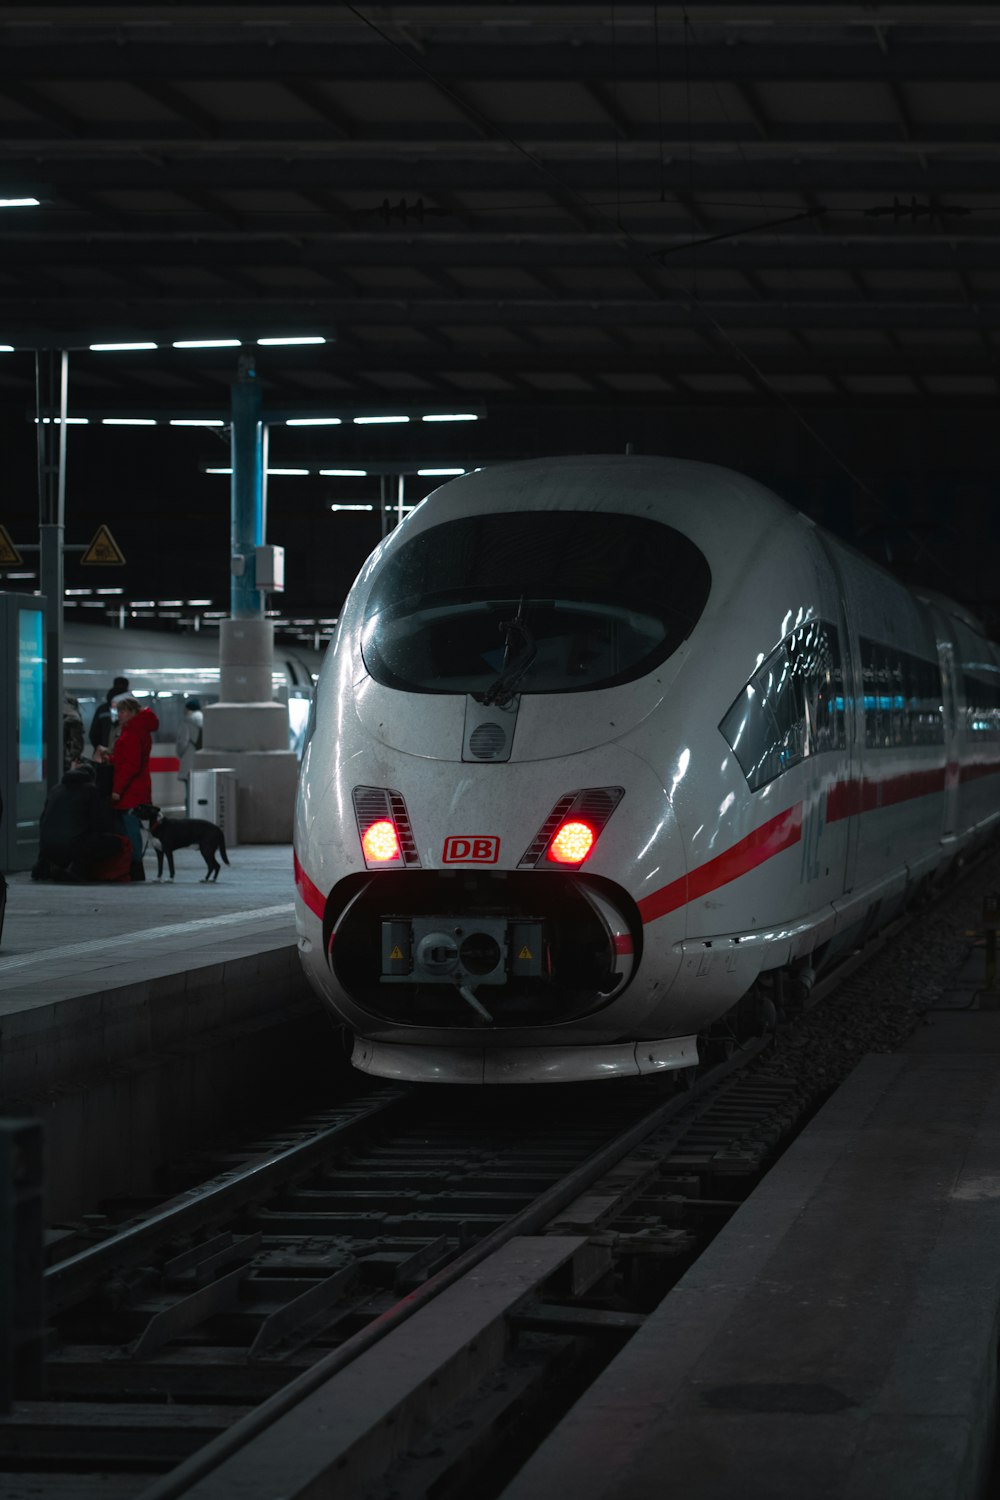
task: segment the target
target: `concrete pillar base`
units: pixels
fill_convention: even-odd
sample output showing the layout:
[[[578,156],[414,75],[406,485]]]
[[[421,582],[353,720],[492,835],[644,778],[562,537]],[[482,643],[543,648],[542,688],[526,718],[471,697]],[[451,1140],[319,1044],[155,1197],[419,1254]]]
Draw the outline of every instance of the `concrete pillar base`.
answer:
[[[207,705],[204,711],[202,749],[227,751],[231,748],[251,751],[274,751],[287,750],[289,737],[287,707],[279,703],[267,702],[223,701]]]
[[[269,701],[273,699],[275,688],[273,673],[273,622],[264,618],[231,618],[220,621],[220,694],[222,701],[239,703]]]
[[[292,843],[294,806],[299,764],[294,752],[287,750],[244,750],[204,748],[195,754],[193,771],[232,768],[237,775],[237,830],[240,844]],[[285,736],[287,744],[287,714]]]

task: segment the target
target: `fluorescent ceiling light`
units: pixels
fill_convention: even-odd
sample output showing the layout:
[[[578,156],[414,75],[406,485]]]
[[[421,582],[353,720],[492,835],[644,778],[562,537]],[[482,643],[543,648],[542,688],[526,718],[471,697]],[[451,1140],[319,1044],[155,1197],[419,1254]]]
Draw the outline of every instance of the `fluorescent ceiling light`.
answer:
[[[232,469],[228,468],[210,467],[205,469],[205,474],[213,474],[232,475]]]
[[[424,422],[440,422],[471,421],[478,420],[477,414],[469,413],[454,413],[450,414],[427,414],[422,416],[421,420]]]
[[[176,600],[169,600],[159,601],[159,607],[170,607],[170,608],[182,606],[185,601],[178,599]]]
[[[139,601],[133,600],[130,604],[130,608],[151,608],[155,607],[155,601],[151,600],[143,600]]]
[[[325,337],[319,336],[284,336],[280,337],[257,338],[257,344],[261,346],[286,345],[323,344],[327,343]]]
[[[334,477],[367,477],[367,471],[359,469],[321,469],[319,472],[321,476]]]
[[[67,588],[63,591],[67,596],[76,595],[88,595],[94,591],[90,588]]]
[[[11,345],[7,344],[0,344],[0,352],[15,352],[15,347]]]
[[[402,423],[409,423],[410,417],[403,415],[377,415],[375,416],[360,416],[352,419],[355,424],[360,425]]]
[[[451,468],[441,467],[439,468],[425,468],[417,470],[417,475],[421,477],[427,477],[450,476],[460,475],[466,472],[463,468]]]
[[[89,424],[89,419],[82,417],[66,417],[66,425],[85,425]],[[40,422],[46,425],[53,423],[56,425],[61,425],[61,418],[55,418],[43,417]],[[36,425],[38,425],[39,420],[36,416],[34,420]]]
[[[101,425],[157,425],[156,419],[138,418],[106,418],[101,420]]]
[[[331,511],[355,511],[372,512],[374,509],[374,505],[370,503],[332,503],[329,507]]]
[[[154,342],[146,341],[133,341],[129,342],[94,343],[89,345],[89,349],[94,352],[109,352],[139,350],[150,350],[157,349],[158,345]]]
[[[180,427],[221,427],[225,425],[223,419],[170,419],[169,425]]]
[[[212,599],[190,599],[186,601],[188,606],[208,606],[212,604]]]
[[[36,577],[36,572],[7,572],[6,577],[11,580],[28,580]]]
[[[94,591],[99,595],[120,595],[124,593],[123,587],[99,587]]]
[[[82,607],[99,608],[105,608],[105,605],[101,601],[95,600],[86,600],[81,601]]]
[[[273,475],[286,476],[302,476],[309,475],[311,471],[307,468],[269,468],[266,471],[269,477]]]
[[[285,425],[290,426],[335,425],[342,425],[342,419],[338,417],[310,417],[312,418],[290,419],[286,420]]]
[[[174,341],[171,346],[179,349],[190,348],[239,347],[243,341],[238,339],[222,338],[220,339],[203,339]]]
[[[64,665],[69,664],[83,664],[86,659],[75,656],[62,656],[62,662]]]
[[[40,202],[36,197],[25,197],[21,198],[0,198],[0,208],[39,206]]]

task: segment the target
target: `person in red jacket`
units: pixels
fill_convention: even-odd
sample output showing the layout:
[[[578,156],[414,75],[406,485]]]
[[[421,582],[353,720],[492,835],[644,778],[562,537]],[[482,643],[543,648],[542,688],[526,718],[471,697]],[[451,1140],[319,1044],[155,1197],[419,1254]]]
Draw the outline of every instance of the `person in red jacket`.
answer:
[[[129,875],[134,882],[144,880],[141,825],[133,809],[153,801],[149,765],[153,734],[159,727],[158,717],[151,709],[141,707],[136,699],[126,696],[115,702],[119,725],[119,735],[112,751],[101,753],[101,759],[110,759],[113,769],[111,801],[120,829],[130,840],[133,856]]]

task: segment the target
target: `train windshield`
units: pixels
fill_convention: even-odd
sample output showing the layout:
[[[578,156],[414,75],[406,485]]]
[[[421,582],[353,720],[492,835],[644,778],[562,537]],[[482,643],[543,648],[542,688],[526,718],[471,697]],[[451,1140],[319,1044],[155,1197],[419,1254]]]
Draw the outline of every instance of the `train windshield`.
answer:
[[[592,690],[634,680],[668,657],[690,633],[707,601],[711,578],[708,563],[693,542],[669,526],[641,517],[609,512],[527,511],[462,517],[413,536],[378,572],[366,609],[361,648],[368,671],[381,684],[411,691],[450,693],[547,693]]]

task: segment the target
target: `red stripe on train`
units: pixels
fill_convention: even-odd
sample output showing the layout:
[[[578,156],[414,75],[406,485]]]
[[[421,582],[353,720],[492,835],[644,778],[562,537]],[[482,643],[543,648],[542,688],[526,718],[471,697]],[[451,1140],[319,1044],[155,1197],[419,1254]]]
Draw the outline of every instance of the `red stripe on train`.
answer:
[[[985,763],[969,763],[962,766],[959,775],[960,782],[977,779],[1000,772],[1000,762],[987,762]]]
[[[148,768],[151,773],[175,773],[179,771],[180,761],[178,757],[168,755],[158,756],[154,755],[149,758]]]
[[[927,767],[909,771],[900,775],[878,779],[863,777],[837,783],[827,792],[826,821],[831,823],[847,817],[896,805],[918,798],[941,793],[945,790],[949,777],[965,782],[1000,772],[1000,761],[983,763],[968,763],[960,767],[954,766]]]
[[[293,867],[295,884],[305,904],[316,916],[322,920],[325,909],[326,898],[305,872],[299,861],[297,854],[293,848]]]
[[[911,770],[900,775],[878,780],[864,777],[836,783],[827,793],[826,822],[830,823],[861,813],[873,811],[917,798],[944,792],[946,769],[942,766]]]
[[[798,843],[801,837],[802,805],[797,804],[764,824],[718,856],[638,902],[638,909],[644,925],[742,876],[784,850]]]

